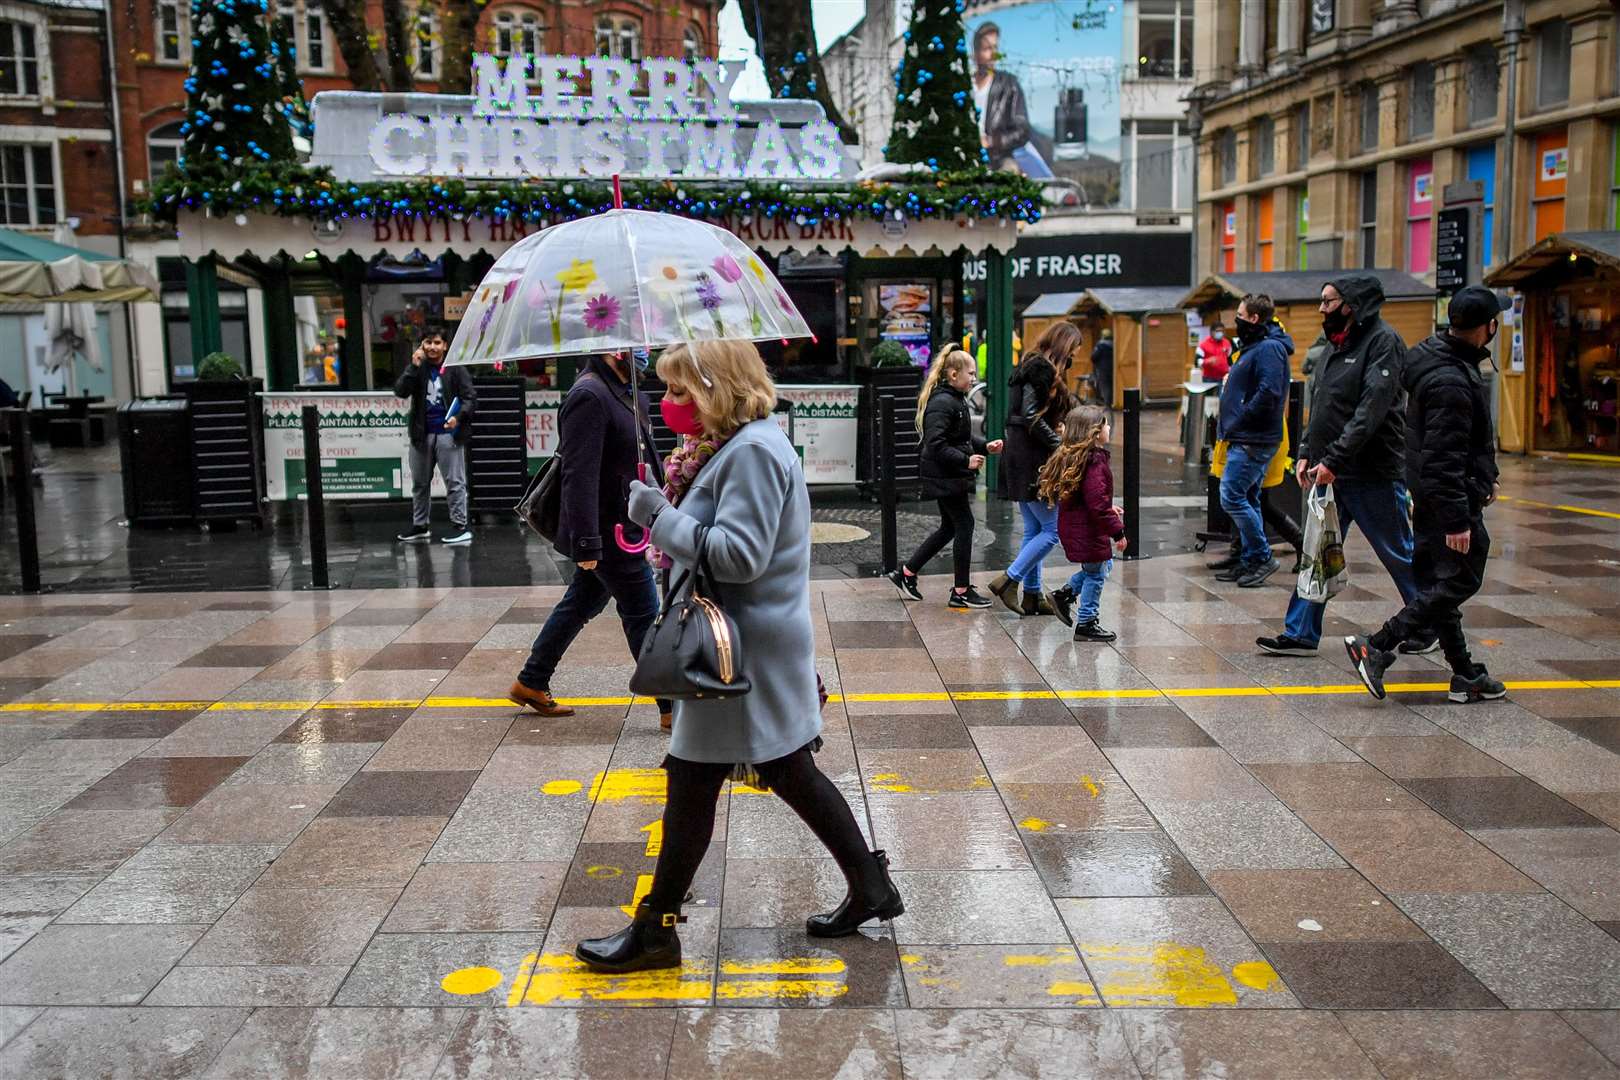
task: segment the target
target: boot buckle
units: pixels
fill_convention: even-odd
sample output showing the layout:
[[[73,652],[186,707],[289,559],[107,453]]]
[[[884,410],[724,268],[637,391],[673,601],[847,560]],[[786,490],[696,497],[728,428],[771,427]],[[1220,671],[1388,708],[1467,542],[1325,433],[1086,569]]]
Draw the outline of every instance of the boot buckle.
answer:
[[[660,916],[660,925],[665,928],[673,928],[680,924],[687,922],[687,918],[675,913],[662,913]]]

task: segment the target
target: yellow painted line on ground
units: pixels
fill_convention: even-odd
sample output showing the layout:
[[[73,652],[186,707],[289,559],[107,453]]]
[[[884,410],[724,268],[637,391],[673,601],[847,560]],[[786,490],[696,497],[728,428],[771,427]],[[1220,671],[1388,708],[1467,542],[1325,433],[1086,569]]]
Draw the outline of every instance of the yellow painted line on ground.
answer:
[[[1620,512],[1616,512],[1566,504],[1552,504],[1520,497],[1504,496],[1499,501],[1513,502],[1523,505],[1537,508],[1554,510],[1581,515],[1620,520]]]
[[[876,703],[1045,700],[1088,701],[1355,695],[1367,692],[1358,682],[1315,686],[1294,684],[1266,686],[1105,689],[1049,691],[949,692],[924,692],[851,695],[830,700]],[[204,711],[332,711],[364,709],[514,707],[502,698],[431,698],[354,701],[247,701],[185,702],[130,701],[94,702],[12,702],[0,704],[0,713]],[[1504,684],[1509,691],[1592,690],[1620,689],[1620,680],[1507,680]],[[1386,683],[1386,692],[1393,694],[1446,692],[1449,682]],[[558,699],[565,705],[629,706],[631,697],[611,698]],[[624,798],[627,794],[613,792],[603,798]]]
[[[790,958],[752,962],[730,961],[721,964],[722,975],[801,975],[842,974],[847,970],[843,960],[837,957],[824,958]]]
[[[755,1000],[763,998],[775,1000],[838,997],[847,994],[848,988],[845,983],[834,980],[785,980],[747,980],[719,983],[715,989],[716,998],[723,1000]]]

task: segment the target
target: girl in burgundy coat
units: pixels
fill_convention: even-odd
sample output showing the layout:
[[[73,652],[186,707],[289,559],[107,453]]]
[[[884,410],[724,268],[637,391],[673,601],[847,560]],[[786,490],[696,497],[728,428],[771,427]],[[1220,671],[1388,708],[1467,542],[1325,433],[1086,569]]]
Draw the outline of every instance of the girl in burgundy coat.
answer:
[[[1075,641],[1111,642],[1117,635],[1101,627],[1098,621],[1101,592],[1111,570],[1113,553],[1126,550],[1122,510],[1112,503],[1113,481],[1107,444],[1112,433],[1108,410],[1088,405],[1070,410],[1063,424],[1063,442],[1040,470],[1038,495],[1058,507],[1058,533],[1067,558],[1080,566],[1067,585],[1050,594],[1051,606],[1065,624],[1073,625]]]

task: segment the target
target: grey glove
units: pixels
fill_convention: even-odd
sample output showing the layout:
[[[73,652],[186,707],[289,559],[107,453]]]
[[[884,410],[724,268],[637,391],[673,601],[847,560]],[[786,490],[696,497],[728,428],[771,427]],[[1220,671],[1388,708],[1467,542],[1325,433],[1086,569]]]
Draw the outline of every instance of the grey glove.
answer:
[[[660,488],[649,486],[636,479],[630,485],[627,511],[631,521],[645,528],[650,528],[655,517],[671,505]]]

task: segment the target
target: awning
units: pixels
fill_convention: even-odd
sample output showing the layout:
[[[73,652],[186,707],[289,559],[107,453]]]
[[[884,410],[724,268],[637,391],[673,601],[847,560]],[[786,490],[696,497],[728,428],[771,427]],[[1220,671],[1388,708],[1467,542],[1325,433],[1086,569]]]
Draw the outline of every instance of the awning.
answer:
[[[1247,293],[1266,293],[1276,304],[1285,304],[1318,301],[1323,285],[1336,279],[1351,276],[1372,276],[1380,281],[1386,300],[1433,299],[1437,289],[1406,273],[1390,268],[1255,272],[1216,274],[1206,277],[1200,285],[1182,297],[1176,307],[1199,308],[1215,305],[1234,305]]]
[[[1023,310],[1022,317],[1061,317],[1070,314],[1075,304],[1083,294],[1078,292],[1042,293]]]
[[[10,229],[0,229],[0,301],[43,303],[159,301],[159,286],[153,274],[139,264],[65,245]]]
[[[1516,286],[1543,272],[1584,257],[1606,270],[1620,272],[1620,231],[1591,231],[1552,234],[1510,260],[1503,266],[1487,276],[1486,283],[1492,286]]]

